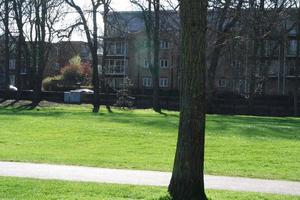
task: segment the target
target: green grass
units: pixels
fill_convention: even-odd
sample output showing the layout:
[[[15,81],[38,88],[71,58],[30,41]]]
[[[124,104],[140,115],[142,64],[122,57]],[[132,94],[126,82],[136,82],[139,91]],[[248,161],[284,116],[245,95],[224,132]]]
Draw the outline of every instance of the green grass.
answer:
[[[150,110],[120,111],[115,109],[113,114],[103,111],[99,114],[92,114],[90,106],[57,106],[44,107],[31,111],[20,111],[10,108],[0,108],[0,160],[69,164],[118,168],[141,169],[152,170],[171,171],[175,152],[178,122],[178,112],[167,112],[167,116],[157,114]],[[209,115],[207,121],[207,128],[205,164],[205,170],[207,174],[253,177],[272,179],[300,180],[300,119],[294,118],[282,118],[235,116]]]
[[[33,180],[29,179],[0,178],[0,200],[7,200],[17,199],[28,200],[39,200],[37,199],[46,200],[64,199],[97,200],[139,200],[143,199],[152,200],[168,200],[167,196],[166,188],[158,187],[144,187],[140,186],[118,185],[99,184],[89,183],[80,183],[56,181]],[[235,199],[240,200],[300,200],[300,196],[275,195],[256,193],[238,192],[220,191],[210,190],[206,192],[210,200],[233,200]]]

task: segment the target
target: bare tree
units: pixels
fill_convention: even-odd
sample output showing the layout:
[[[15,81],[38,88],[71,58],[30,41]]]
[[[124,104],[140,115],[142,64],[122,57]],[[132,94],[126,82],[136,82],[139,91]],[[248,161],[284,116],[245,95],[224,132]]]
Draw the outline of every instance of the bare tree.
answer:
[[[297,25],[298,29],[297,30],[297,42],[298,40],[297,51],[296,66],[298,66],[298,68],[296,70],[295,75],[296,77],[294,85],[294,116],[298,116],[299,114],[299,110],[298,103],[299,99],[300,81],[300,68],[299,70],[300,62],[300,48],[299,44],[300,38],[300,7],[298,8]]]
[[[103,43],[102,50],[103,48],[102,63],[102,70],[101,87],[102,91],[106,96],[108,93],[108,85],[106,82],[106,70],[107,52],[108,54],[107,50],[108,30],[108,16],[110,9],[111,0],[102,0],[103,5],[104,7],[103,16],[103,26],[104,24],[103,31]],[[110,107],[108,103],[106,105],[107,110],[110,112],[112,112]]]
[[[159,102],[159,64],[160,42],[160,9],[161,7],[160,0],[146,0],[147,5],[144,5],[142,1],[136,0],[130,0],[130,2],[139,7],[143,13],[143,17],[145,25],[145,30],[147,38],[147,59],[149,63],[149,68],[152,76],[153,92],[153,110],[160,113],[161,109]]]
[[[90,0],[91,6],[90,10],[92,17],[92,28],[89,27],[88,19],[85,12],[79,5],[74,2],[74,0],[65,0],[66,3],[71,7],[79,14],[80,18],[80,23],[84,28],[85,34],[87,39],[88,45],[92,55],[93,80],[92,81],[94,89],[93,111],[94,113],[99,112],[100,106],[100,85],[99,80],[98,61],[98,57],[97,53],[98,49],[98,27],[97,16],[99,12],[100,7],[102,4],[102,0]]]
[[[210,46],[211,49],[207,50],[211,52],[208,56],[208,61],[209,65],[207,70],[207,96],[209,104],[209,108],[211,106],[212,98],[215,91],[215,80],[216,72],[218,68],[220,58],[221,58],[224,47],[228,46],[228,41],[232,39],[236,35],[232,29],[239,22],[241,15],[242,7],[243,9],[244,0],[239,0],[236,2],[232,0],[225,0],[225,2],[221,1],[213,1],[211,4],[212,10],[209,15],[217,15],[212,17],[217,20],[213,20],[209,21],[210,31],[216,33]]]
[[[58,23],[61,18],[61,12],[63,0],[50,0],[48,1],[38,0],[31,1],[31,6],[34,15],[29,16],[31,17],[31,25],[30,38],[35,40],[31,40],[32,46],[31,52],[32,59],[34,79],[34,93],[35,93],[32,105],[33,108],[38,105],[42,98],[41,94],[42,87],[42,83],[44,70],[47,64],[49,56],[49,53],[51,49],[51,44],[54,38],[55,29],[54,27],[56,23]]]
[[[16,56],[16,86],[18,89],[18,93],[16,98],[19,99],[21,90],[22,90],[21,79],[20,75],[22,62],[23,62],[24,64],[24,60],[22,61],[22,56],[24,58],[28,56],[28,50],[25,39],[24,32],[24,26],[26,22],[27,21],[23,18],[26,18],[27,12],[28,1],[24,0],[13,0],[12,2],[13,6],[14,18],[17,28],[18,36],[16,48],[17,55]]]
[[[9,0],[5,0],[0,3],[0,6],[2,10],[0,14],[1,20],[3,22],[4,30],[4,51],[5,63],[4,61],[5,66],[4,68],[5,74],[5,88],[8,89],[10,84],[9,68],[10,60],[10,37],[9,20],[11,8],[10,7],[10,2]]]
[[[207,200],[204,189],[204,177],[203,173],[204,165],[205,121],[205,103],[206,97],[205,93],[206,61],[206,41],[207,19],[207,6],[208,2],[205,0],[201,1],[195,0],[181,0],[180,4],[181,32],[181,56],[180,79],[180,117],[178,139],[172,178],[169,187],[169,192],[174,200],[192,199],[203,200]]]

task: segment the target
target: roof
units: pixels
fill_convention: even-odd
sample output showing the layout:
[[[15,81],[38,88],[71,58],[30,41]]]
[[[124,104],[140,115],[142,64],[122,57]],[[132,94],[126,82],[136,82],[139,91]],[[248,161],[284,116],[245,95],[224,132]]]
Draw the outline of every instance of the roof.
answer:
[[[126,33],[134,33],[142,31],[146,30],[145,29],[145,25],[143,13],[142,11],[122,11],[120,12],[110,12],[108,16],[108,22],[109,26],[113,27],[121,32]],[[176,29],[179,30],[179,15],[177,12],[171,11],[161,11],[160,13],[161,29],[168,30],[172,30]]]

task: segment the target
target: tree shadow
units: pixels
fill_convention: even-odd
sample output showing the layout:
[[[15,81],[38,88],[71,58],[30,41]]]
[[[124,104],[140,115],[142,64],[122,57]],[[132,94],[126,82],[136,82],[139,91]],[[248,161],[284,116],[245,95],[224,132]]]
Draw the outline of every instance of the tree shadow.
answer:
[[[0,104],[5,103],[5,101],[8,101],[5,99],[0,99]]]
[[[166,196],[162,196],[155,200],[172,200],[171,196],[169,195],[164,195]],[[153,200],[154,200],[154,199],[153,198]]]
[[[266,117],[241,116],[226,116],[216,115],[214,116],[209,116],[207,120],[207,132],[216,134],[222,136],[226,135],[230,135],[242,137],[255,138],[283,139],[299,140],[300,138],[300,130],[300,120],[292,118]]]

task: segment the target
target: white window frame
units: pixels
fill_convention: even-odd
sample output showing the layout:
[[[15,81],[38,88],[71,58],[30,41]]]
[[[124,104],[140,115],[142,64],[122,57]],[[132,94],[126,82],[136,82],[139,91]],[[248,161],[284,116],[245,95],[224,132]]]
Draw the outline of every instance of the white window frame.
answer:
[[[112,55],[121,56],[127,55],[127,42],[125,41],[112,41],[108,43],[108,55]],[[121,52],[116,52],[119,51]]]
[[[117,75],[124,74],[126,72],[126,68],[127,64],[128,61],[123,59],[107,59],[106,64],[107,70],[107,74],[114,74],[112,75],[119,74]],[[121,68],[120,72],[116,73],[116,68],[119,67]],[[122,63],[119,65],[117,65],[118,62]]]
[[[10,80],[10,85],[11,85],[15,86],[16,82],[16,80],[15,75],[11,75],[9,76]]]
[[[288,47],[287,52],[289,56],[296,56],[297,54],[297,47],[299,44],[297,40],[295,39],[291,39],[293,40],[289,40],[288,43]]]
[[[150,65],[150,64],[149,60],[145,59],[144,58],[144,63],[143,68],[147,68],[148,69]]]
[[[169,68],[169,60],[167,59],[160,59],[160,68]]]
[[[169,41],[165,40],[161,40],[160,43],[160,49],[169,49]]]
[[[169,87],[169,78],[165,77],[161,77],[163,78],[160,78],[159,82],[159,86],[162,88],[166,88]]]
[[[143,87],[152,87],[152,78],[150,77],[143,77]]]

